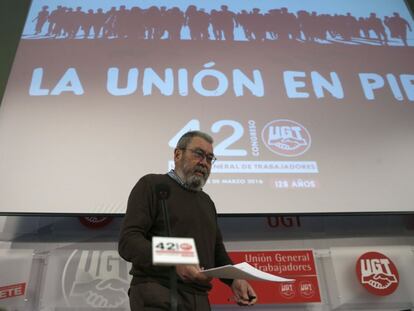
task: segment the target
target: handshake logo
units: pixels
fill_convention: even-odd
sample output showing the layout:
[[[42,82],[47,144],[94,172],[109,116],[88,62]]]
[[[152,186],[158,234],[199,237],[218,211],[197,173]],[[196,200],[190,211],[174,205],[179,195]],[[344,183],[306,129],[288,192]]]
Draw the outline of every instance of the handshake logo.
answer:
[[[311,142],[311,136],[307,129],[302,125],[295,121],[284,119],[278,119],[270,122],[262,129],[262,140],[266,147],[272,152],[281,156],[288,157],[294,157],[305,153],[310,148]]]
[[[73,287],[71,295],[76,296],[82,296],[84,299],[87,305],[95,308],[99,307],[108,308],[114,308],[119,307],[124,304],[128,297],[125,289],[130,285],[119,279],[112,278],[110,279],[91,279],[90,281],[86,281],[76,282]],[[90,278],[89,274],[87,277]]]
[[[359,281],[367,290],[373,294],[383,296],[391,294],[397,289],[399,281],[399,277],[397,268],[391,260],[383,254],[376,252],[369,252],[364,254],[358,259],[356,268]]]
[[[65,300],[68,306],[75,307],[110,308],[116,308],[128,305],[128,297],[127,293],[129,286],[127,263],[123,261],[115,251],[81,250],[75,250],[70,256],[64,268],[62,280],[62,286]]]

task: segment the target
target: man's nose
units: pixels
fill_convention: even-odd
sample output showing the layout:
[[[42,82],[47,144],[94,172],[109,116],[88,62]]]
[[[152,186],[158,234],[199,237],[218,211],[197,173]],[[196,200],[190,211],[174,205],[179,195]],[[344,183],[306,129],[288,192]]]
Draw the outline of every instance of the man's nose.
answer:
[[[206,167],[210,166],[209,165],[208,161],[207,163],[207,159],[204,155],[204,157],[200,158],[199,163],[200,164],[204,165]]]

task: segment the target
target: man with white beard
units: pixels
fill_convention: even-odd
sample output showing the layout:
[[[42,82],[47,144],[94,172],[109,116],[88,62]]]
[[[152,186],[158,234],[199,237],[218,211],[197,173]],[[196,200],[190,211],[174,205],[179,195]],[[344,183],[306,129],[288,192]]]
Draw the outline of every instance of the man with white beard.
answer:
[[[208,292],[211,288],[211,279],[203,274],[202,270],[232,263],[225,249],[217,222],[217,216],[214,203],[202,189],[210,174],[211,168],[216,158],[213,153],[213,140],[208,134],[198,131],[192,131],[183,135],[178,142],[174,152],[175,169],[165,174],[150,174],[141,178],[133,189],[129,197],[127,211],[122,225],[118,249],[121,257],[132,263],[131,273],[133,276],[129,293],[131,310],[170,310],[169,268],[152,265],[152,254],[151,237],[164,235],[165,227],[162,214],[158,205],[156,187],[163,184],[171,190],[168,200],[168,206],[172,236],[194,238],[199,257],[200,265],[180,265],[176,267],[178,298],[178,310],[187,311],[201,311],[210,310],[208,298]],[[221,280],[232,288],[235,302],[244,306],[253,305],[256,301],[256,295],[249,283],[243,280],[227,280]]]

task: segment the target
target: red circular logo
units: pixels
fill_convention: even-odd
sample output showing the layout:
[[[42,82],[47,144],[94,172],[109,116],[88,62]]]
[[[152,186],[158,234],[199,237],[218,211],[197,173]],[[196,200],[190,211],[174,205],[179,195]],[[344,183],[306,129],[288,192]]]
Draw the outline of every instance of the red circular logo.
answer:
[[[389,258],[381,253],[375,252],[367,252],[358,258],[356,265],[356,271],[359,283],[363,286],[371,293],[375,295],[385,296],[393,293],[397,289],[399,282],[399,276],[397,268]]]
[[[192,245],[187,243],[181,243],[180,246],[180,248],[184,250],[184,251],[188,251],[192,249]]]
[[[265,125],[262,131],[262,139],[265,146],[272,152],[282,156],[289,157],[299,156],[304,153],[310,148],[311,142],[311,137],[307,129],[302,125],[294,121],[283,119],[274,120]]]
[[[102,216],[81,216],[83,217],[79,217],[79,221],[85,226],[89,228],[96,229],[101,228],[109,224],[113,219],[112,217]]]

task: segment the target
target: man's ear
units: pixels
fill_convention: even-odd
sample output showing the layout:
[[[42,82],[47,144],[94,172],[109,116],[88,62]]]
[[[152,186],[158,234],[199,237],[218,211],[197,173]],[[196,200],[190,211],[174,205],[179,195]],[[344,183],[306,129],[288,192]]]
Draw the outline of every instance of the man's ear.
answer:
[[[174,153],[174,161],[177,161],[181,159],[182,154],[182,150],[177,148],[175,148]]]

